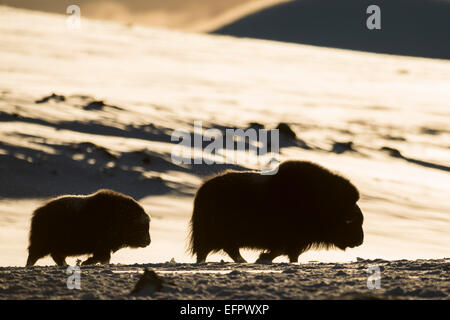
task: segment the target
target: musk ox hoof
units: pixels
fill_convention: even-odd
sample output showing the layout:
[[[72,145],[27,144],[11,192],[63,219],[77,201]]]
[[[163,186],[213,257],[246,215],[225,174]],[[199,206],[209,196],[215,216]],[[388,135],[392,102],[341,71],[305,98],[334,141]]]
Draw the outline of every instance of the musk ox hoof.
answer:
[[[111,190],[100,190],[95,193],[84,196],[64,196],[53,199],[34,211],[31,223],[29,243],[29,255],[26,266],[33,266],[37,260],[50,254],[58,266],[65,266],[65,257],[89,254],[93,255],[81,264],[86,265],[100,263],[104,264],[109,263],[111,253],[125,247],[131,247],[136,248],[145,247],[151,243],[149,231],[150,218],[139,204],[133,198]]]
[[[247,261],[243,258],[241,257],[236,259],[233,261],[236,263],[247,263]]]
[[[255,264],[259,264],[268,265],[274,263],[271,260],[263,259],[260,258],[256,260],[255,263]]]
[[[89,258],[80,264],[83,266],[92,265],[98,264],[96,263],[105,264],[109,264],[110,260],[110,257],[98,258],[94,256],[94,257]]]

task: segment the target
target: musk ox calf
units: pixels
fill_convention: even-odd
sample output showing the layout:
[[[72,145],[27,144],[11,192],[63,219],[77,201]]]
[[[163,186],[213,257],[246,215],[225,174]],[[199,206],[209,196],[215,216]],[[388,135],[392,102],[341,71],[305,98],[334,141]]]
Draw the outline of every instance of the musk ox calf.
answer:
[[[224,251],[236,262],[246,262],[240,254],[239,249],[246,248],[263,250],[257,262],[271,261],[278,256],[286,254],[291,262],[297,262],[300,254],[312,247],[319,248],[327,248],[336,247],[344,250],[348,247],[355,247],[363,244],[363,215],[357,203],[359,196],[358,190],[346,179],[316,164],[302,161],[287,161],[280,165],[275,175],[261,175],[255,172],[242,172],[228,171],[205,182],[199,189],[196,194],[191,222],[191,240],[190,247],[191,253],[197,257],[197,263],[203,263],[210,252]]]
[[[53,199],[34,211],[30,230],[27,266],[32,266],[39,259],[50,254],[58,266],[66,265],[65,257],[87,254],[94,254],[82,264],[109,263],[111,253],[125,247],[147,247],[150,243],[149,227],[150,218],[139,204],[131,197],[109,190],[100,190],[92,194],[84,196],[63,196]]]

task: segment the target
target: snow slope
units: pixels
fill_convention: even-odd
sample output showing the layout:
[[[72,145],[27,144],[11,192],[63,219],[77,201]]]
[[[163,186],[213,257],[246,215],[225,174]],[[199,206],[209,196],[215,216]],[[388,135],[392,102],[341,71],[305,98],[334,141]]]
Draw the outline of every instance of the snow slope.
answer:
[[[169,138],[173,130],[192,130],[194,121],[203,121],[204,127],[225,128],[247,128],[249,122],[258,122],[272,129],[280,122],[287,122],[300,139],[282,144],[280,159],[305,159],[317,162],[350,178],[362,193],[360,205],[365,215],[365,241],[362,246],[345,252],[335,251],[306,252],[299,260],[348,261],[357,257],[393,259],[440,258],[449,256],[450,200],[450,61],[365,53],[267,41],[185,33],[82,19],[82,30],[68,30],[64,16],[0,7],[0,265],[25,265],[29,218],[34,208],[47,198],[64,193],[88,193],[102,187],[108,187],[130,194],[140,201],[152,216],[151,232],[153,241],[148,248],[136,250],[124,249],[113,255],[113,263],[135,263],[164,262],[174,257],[177,262],[193,262],[186,252],[188,226],[195,190],[206,175],[222,170],[225,166],[177,165],[171,162],[170,154],[175,145]],[[64,102],[54,98],[42,103],[35,102],[53,93],[64,96]],[[257,168],[246,163],[231,166],[238,169]],[[229,260],[225,255],[210,256],[211,261]],[[338,142],[352,142],[352,150],[345,150]],[[255,252],[245,251],[243,256],[251,260],[257,256]],[[43,259],[39,264],[54,264],[50,259]],[[104,104],[89,104],[102,99]]]

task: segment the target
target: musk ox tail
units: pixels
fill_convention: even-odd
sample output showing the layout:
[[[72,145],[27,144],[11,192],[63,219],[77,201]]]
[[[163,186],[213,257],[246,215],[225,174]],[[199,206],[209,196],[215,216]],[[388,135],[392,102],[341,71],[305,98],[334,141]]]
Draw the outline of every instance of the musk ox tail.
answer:
[[[212,250],[211,245],[211,238],[209,235],[212,226],[211,215],[208,215],[206,210],[199,205],[202,201],[201,197],[196,197],[194,201],[194,207],[192,217],[190,223],[190,238],[189,245],[188,249],[191,254],[197,257],[197,261],[202,261],[205,254]]]
[[[193,224],[193,220],[192,217],[190,223],[189,236],[188,251],[191,255],[195,255],[196,253],[195,244],[194,246],[195,241],[194,239]]]
[[[200,231],[198,227],[198,213],[196,210],[195,204],[194,207],[193,214],[190,221],[190,231],[189,238],[190,236],[188,249],[191,255],[195,255],[199,252],[200,246],[199,233]]]
[[[40,258],[45,256],[49,254],[48,223],[48,217],[44,214],[41,213],[41,208],[39,208],[33,212],[33,213],[29,235],[29,244],[28,248],[29,254],[27,261],[26,266],[30,266],[34,265],[36,261]]]

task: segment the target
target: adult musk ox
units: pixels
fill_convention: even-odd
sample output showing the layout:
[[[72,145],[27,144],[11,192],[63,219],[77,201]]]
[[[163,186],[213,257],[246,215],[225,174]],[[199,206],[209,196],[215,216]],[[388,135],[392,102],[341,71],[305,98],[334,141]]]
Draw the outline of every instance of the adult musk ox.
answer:
[[[357,203],[359,196],[358,190],[346,179],[316,164],[302,161],[287,161],[280,165],[275,175],[261,175],[255,172],[244,172],[228,171],[212,178],[204,183],[197,192],[194,202],[193,214],[191,220],[191,240],[190,247],[192,254],[196,255],[198,263],[204,262],[209,253],[223,250],[236,262],[246,262],[240,254],[239,248],[263,249],[258,261],[271,261],[279,255],[288,255],[290,262],[296,262],[300,254],[312,247],[323,248],[337,247],[343,250],[361,245],[363,241],[363,215]]]
[[[33,266],[38,259],[50,254],[58,266],[66,265],[65,258],[69,256],[88,254],[94,255],[83,262],[83,265],[99,263],[109,263],[111,253],[125,247],[147,247],[150,243],[149,227],[150,218],[139,204],[131,197],[109,190],[100,190],[92,194],[84,196],[63,196],[50,200],[45,204],[34,211],[30,230],[27,266]]]

